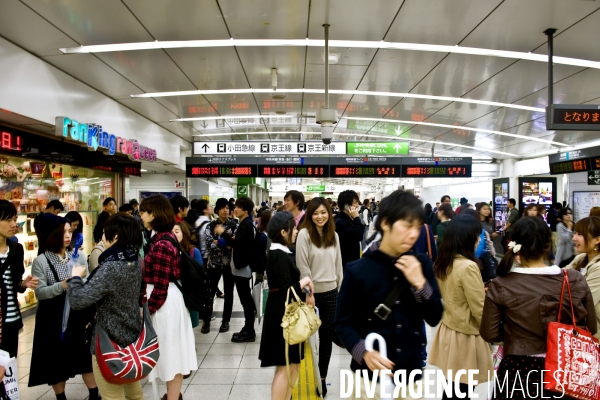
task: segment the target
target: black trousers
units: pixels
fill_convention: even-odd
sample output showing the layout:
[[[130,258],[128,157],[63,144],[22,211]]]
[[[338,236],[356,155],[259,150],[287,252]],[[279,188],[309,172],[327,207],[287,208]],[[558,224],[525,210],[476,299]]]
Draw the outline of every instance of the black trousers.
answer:
[[[17,357],[18,349],[19,332],[22,324],[21,319],[12,323],[4,323],[2,327],[2,342],[0,348],[1,349],[9,353],[11,358],[13,357]]]
[[[321,325],[319,329],[319,367],[321,378],[324,379],[327,377],[328,365],[330,361],[332,350],[333,336],[334,332],[333,328],[333,324],[337,303],[338,293],[337,289],[327,292],[314,294],[316,306],[318,308],[321,321]]]
[[[244,315],[245,321],[244,329],[246,332],[255,333],[254,327],[255,307],[253,299],[251,293],[251,284],[252,278],[246,278],[237,276],[233,276],[233,278],[238,295],[244,311]]]
[[[222,322],[230,322],[233,306],[233,297],[234,283],[232,274],[229,266],[222,269],[218,268],[207,268],[211,283],[213,295],[213,303],[211,303],[210,309],[202,316],[204,323],[210,323],[213,314],[214,300],[214,296],[218,289],[218,284],[222,275],[223,275],[224,287],[224,291],[225,295]]]

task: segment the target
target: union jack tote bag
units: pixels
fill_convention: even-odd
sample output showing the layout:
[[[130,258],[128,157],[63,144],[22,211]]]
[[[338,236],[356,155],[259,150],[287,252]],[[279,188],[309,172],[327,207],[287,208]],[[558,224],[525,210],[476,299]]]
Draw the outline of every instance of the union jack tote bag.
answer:
[[[95,348],[97,361],[101,372],[106,381],[113,384],[125,384],[134,382],[142,379],[148,375],[156,365],[160,355],[159,350],[159,345],[156,332],[153,328],[147,303],[145,303],[143,310],[143,325],[138,339],[132,343],[124,347],[120,346],[110,338],[106,331],[98,323],[96,327],[96,339]]]
[[[564,270],[563,280],[557,322],[548,323],[547,342],[547,349],[544,373],[544,388],[572,398],[583,400],[594,400],[600,398],[600,351],[597,339],[593,337],[589,330],[577,327],[574,314],[568,272]],[[572,324],[565,324],[561,323],[562,300],[567,287],[572,317]]]

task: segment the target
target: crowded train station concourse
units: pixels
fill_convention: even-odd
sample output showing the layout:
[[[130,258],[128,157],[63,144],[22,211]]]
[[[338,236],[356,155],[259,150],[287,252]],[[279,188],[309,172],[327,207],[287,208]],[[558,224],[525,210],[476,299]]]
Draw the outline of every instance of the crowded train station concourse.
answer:
[[[210,400],[533,398],[600,399],[600,46],[600,1],[591,0],[0,0],[0,377],[0,399]]]

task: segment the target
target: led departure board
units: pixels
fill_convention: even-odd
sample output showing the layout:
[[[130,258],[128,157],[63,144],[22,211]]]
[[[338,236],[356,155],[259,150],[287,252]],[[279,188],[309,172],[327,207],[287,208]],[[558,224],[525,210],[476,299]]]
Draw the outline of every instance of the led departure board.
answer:
[[[302,166],[304,165],[258,165],[258,177],[329,177],[329,165],[318,165],[314,166],[310,165]]]
[[[588,171],[592,169],[592,168],[589,158],[582,158],[584,159],[566,161],[554,163],[550,163],[550,173],[555,175],[556,174],[562,174],[580,172]]]
[[[371,178],[400,177],[401,169],[401,158],[395,157],[348,157],[344,158],[334,158],[330,159],[330,177],[342,177]]]
[[[403,165],[402,170],[402,176],[405,177],[472,177],[472,169],[470,165],[456,166],[415,166]]]
[[[190,157],[186,159],[186,177],[255,177],[257,173],[257,166],[255,158],[217,157]]]
[[[600,170],[600,156],[595,156],[597,157],[593,157],[590,159],[591,169],[594,170]]]
[[[546,120],[548,130],[600,130],[600,105],[586,105],[576,104],[572,105],[566,104],[554,104],[546,109],[547,113]]]

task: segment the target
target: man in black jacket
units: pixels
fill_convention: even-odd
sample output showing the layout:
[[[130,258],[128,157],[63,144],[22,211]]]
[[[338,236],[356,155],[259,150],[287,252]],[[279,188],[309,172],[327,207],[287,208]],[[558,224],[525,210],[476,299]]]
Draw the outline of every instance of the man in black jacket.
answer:
[[[434,274],[431,259],[425,254],[414,254],[411,249],[419,236],[425,217],[421,202],[412,194],[398,190],[381,201],[379,215],[376,221],[376,230],[383,234],[379,250],[368,252],[359,260],[351,263],[346,268],[338,299],[334,329],[352,356],[351,370],[369,369],[369,374],[376,370],[405,370],[407,378],[413,370],[421,372],[421,350],[426,344],[421,329],[423,321],[434,327],[440,322],[443,311],[441,295]],[[366,351],[365,344],[366,335],[375,331],[385,339],[388,358],[384,358],[378,351]],[[395,293],[394,297],[389,298],[391,293]]]
[[[351,190],[347,190],[340,193],[338,197],[338,203],[340,212],[335,220],[336,232],[338,234],[342,259],[342,266],[345,268],[347,264],[360,258],[360,251],[364,233],[365,227],[362,222],[359,215],[359,198],[356,192]]]
[[[440,222],[439,218],[437,216],[437,209],[436,212],[432,213],[431,222],[431,226],[432,230],[435,234],[437,226]],[[447,195],[443,195],[441,199],[441,204],[447,203],[451,204],[451,197]]]

